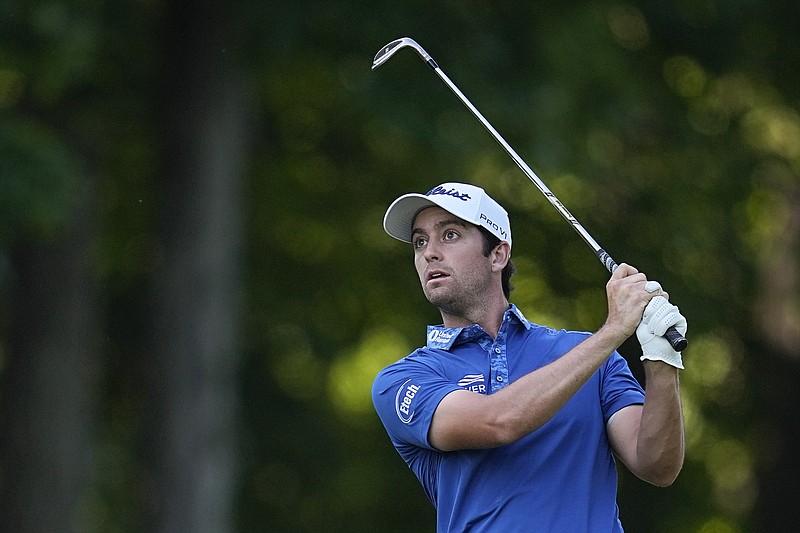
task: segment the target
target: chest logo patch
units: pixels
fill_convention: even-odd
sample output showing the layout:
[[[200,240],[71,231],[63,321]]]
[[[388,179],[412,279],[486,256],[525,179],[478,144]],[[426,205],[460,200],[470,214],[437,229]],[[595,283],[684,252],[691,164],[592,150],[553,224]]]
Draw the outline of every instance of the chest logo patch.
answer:
[[[480,393],[486,393],[485,376],[482,374],[470,374],[466,375],[457,382],[458,386],[470,391]]]

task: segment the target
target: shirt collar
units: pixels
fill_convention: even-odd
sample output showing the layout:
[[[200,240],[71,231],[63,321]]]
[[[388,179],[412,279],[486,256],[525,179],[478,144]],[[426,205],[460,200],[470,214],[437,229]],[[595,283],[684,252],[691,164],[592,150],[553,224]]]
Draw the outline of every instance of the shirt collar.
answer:
[[[477,324],[468,327],[448,328],[443,325],[429,325],[427,328],[427,338],[426,345],[428,348],[449,350],[458,340],[465,342],[484,332]],[[503,315],[503,325],[510,321],[516,321],[523,326],[526,330],[531,328],[531,322],[527,320],[521,311],[512,303]]]

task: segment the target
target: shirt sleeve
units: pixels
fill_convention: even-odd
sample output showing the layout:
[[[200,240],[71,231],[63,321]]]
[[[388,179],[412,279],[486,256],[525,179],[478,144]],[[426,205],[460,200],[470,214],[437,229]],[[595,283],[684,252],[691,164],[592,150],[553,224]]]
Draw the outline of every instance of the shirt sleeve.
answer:
[[[612,415],[624,407],[632,404],[644,404],[644,390],[633,375],[626,361],[616,350],[602,367],[601,403],[603,412],[604,422],[607,424]]]
[[[442,399],[451,392],[459,389],[458,385],[446,379],[443,373],[424,358],[423,354],[419,351],[388,367],[379,373],[373,382],[372,395],[374,407],[393,443],[399,451],[408,446],[419,447],[434,450],[428,439],[428,434],[434,413]]]

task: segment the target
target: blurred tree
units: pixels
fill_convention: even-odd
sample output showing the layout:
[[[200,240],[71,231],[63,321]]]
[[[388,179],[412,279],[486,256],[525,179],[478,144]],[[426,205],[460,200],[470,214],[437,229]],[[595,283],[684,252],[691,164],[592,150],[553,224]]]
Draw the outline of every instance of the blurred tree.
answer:
[[[228,531],[429,531],[434,511],[383,433],[369,402],[369,385],[377,370],[423,342],[424,324],[440,320],[420,294],[407,249],[384,235],[379,224],[386,205],[399,194],[456,178],[483,184],[509,209],[515,229],[516,301],[531,319],[555,327],[596,329],[604,314],[604,269],[472,117],[413,53],[401,54],[373,74],[370,59],[384,43],[406,34],[418,40],[615,258],[633,263],[664,284],[690,319],[684,390],[688,443],[686,468],[676,484],[664,492],[622,474],[619,498],[627,529],[658,532],[780,530],[800,512],[785,499],[798,490],[797,461],[790,446],[797,436],[797,291],[798,75],[797,6],[787,2],[631,1],[501,3],[478,0],[423,2],[327,1],[204,3],[9,0],[0,4],[0,365],[1,529],[65,517],[47,531]],[[61,472],[63,491],[48,485],[47,473]],[[622,348],[636,370],[635,345]]]
[[[13,278],[9,303],[13,311],[8,325],[13,334],[8,345],[2,384],[3,398],[0,424],[0,530],[17,532],[78,531],[81,520],[81,510],[89,491],[92,468],[92,437],[95,420],[93,405],[98,353],[97,302],[96,282],[89,260],[89,238],[92,218],[88,212],[89,194],[85,192],[78,197],[67,224],[49,238],[32,240],[22,239],[14,243],[10,258]]]
[[[93,438],[96,422],[94,386],[97,382],[100,356],[99,287],[91,247],[97,221],[94,213],[97,170],[84,136],[62,107],[69,101],[81,108],[86,101],[77,96],[92,66],[96,43],[91,21],[82,21],[72,32],[68,28],[78,17],[60,5],[34,6],[6,2],[0,10],[0,32],[4,36],[0,50],[0,253],[3,296],[0,307],[3,327],[3,346],[0,357],[2,371],[0,413],[0,530],[17,532],[78,531],[83,523],[83,509],[90,493],[93,469]]]
[[[163,177],[158,189],[159,223],[156,244],[160,256],[154,268],[152,302],[152,350],[143,354],[147,363],[145,387],[149,393],[151,414],[146,423],[146,455],[152,459],[154,482],[152,530],[164,533],[190,531],[200,533],[222,533],[232,530],[238,474],[239,393],[236,380],[239,368],[238,346],[241,282],[242,183],[249,124],[246,88],[235,56],[226,52],[236,28],[235,14],[223,3],[200,3],[169,2],[161,30],[163,37],[163,122],[159,132],[162,145]]]

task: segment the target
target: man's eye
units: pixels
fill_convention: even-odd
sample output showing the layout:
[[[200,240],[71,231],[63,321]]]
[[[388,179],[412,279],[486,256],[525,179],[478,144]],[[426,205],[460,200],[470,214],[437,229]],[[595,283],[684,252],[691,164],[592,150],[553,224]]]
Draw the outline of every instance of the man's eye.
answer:
[[[459,234],[455,231],[453,230],[449,230],[445,232],[444,236],[446,240],[451,240],[457,237],[458,235]]]
[[[416,249],[423,248],[427,241],[425,238],[419,237],[413,241],[413,247]]]

